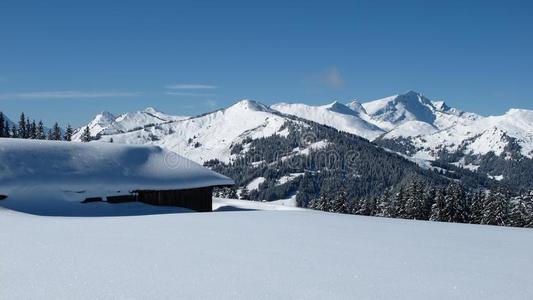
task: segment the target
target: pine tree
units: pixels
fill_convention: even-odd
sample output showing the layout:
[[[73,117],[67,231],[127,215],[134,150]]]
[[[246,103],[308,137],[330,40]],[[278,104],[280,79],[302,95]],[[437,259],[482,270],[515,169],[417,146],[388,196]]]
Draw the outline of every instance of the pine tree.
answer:
[[[26,119],[24,113],[21,113],[19,124],[17,132],[17,137],[22,138],[27,138],[26,121]]]
[[[509,225],[509,200],[510,196],[508,191],[501,187],[497,187],[499,188],[492,189],[485,199],[483,213],[482,224],[505,226]]]
[[[431,221],[444,221],[443,213],[445,205],[445,191],[443,188],[439,188],[436,190],[435,197],[435,202],[432,206],[430,218]]]
[[[80,138],[82,142],[88,142],[92,140],[92,139],[89,127],[87,126],[86,126]]]
[[[429,220],[431,215],[431,211],[432,207],[435,202],[436,193],[436,189],[434,186],[430,185],[428,189],[427,187],[424,192],[424,215],[426,216],[425,220]]]
[[[69,123],[65,131],[64,140],[66,141],[70,141],[72,140],[73,130]]]
[[[401,187],[398,192],[397,192],[393,198],[392,204],[394,205],[395,214],[394,217],[401,218],[406,218],[407,216],[405,209],[406,207],[406,201],[405,192],[403,187]]]
[[[32,139],[36,139],[37,135],[37,126],[34,119],[32,121],[29,127],[29,138]]]
[[[445,203],[444,208],[442,212],[443,221],[447,222],[451,222],[462,223],[468,222],[468,209],[466,203],[466,196],[464,190],[460,185],[453,183],[446,188]]]
[[[533,222],[533,204],[531,200],[528,195],[521,195],[514,197],[511,201],[511,209],[509,215],[509,222],[511,226],[520,227],[526,227]]]
[[[49,129],[47,135],[47,140],[52,140],[54,139],[53,134],[51,129]]]
[[[0,137],[5,137],[5,121],[4,116],[2,112],[0,112]]]
[[[44,126],[42,121],[39,121],[38,125],[37,123],[36,135],[36,139],[43,140],[46,138],[45,133]]]
[[[475,224],[481,224],[483,217],[483,216],[484,194],[480,191],[476,191],[478,192],[474,192],[471,196],[470,215],[470,223]]]
[[[315,210],[319,210],[319,199],[311,199],[308,204],[307,208]]]
[[[391,191],[387,188],[384,193],[383,193],[378,201],[378,202],[375,215],[381,217],[393,217],[394,213],[394,209],[391,205]]]
[[[29,118],[26,118],[26,132],[24,138],[27,139],[31,138],[31,123]]]
[[[55,124],[54,122],[52,133],[52,139],[55,140],[60,140],[62,139],[61,134],[61,130],[57,122]]]
[[[330,198],[325,194],[327,193],[322,192],[320,196],[318,204],[317,209],[320,210],[328,212],[332,211],[331,210],[331,202]]]
[[[228,189],[226,197],[229,199],[238,199],[237,191],[235,186],[233,186],[229,188]]]
[[[349,213],[352,214],[356,215],[360,213],[359,212],[362,206],[361,200],[357,199],[352,199],[349,203]]]
[[[421,183],[417,181],[412,181],[409,185],[406,192],[406,197],[407,199],[405,203],[405,210],[404,217],[410,219],[424,220],[429,218],[429,216],[426,216],[425,210],[425,206],[424,191]]]
[[[244,187],[243,187],[241,191],[239,196],[240,196],[239,198],[243,200],[250,200],[249,190],[248,190],[246,186]]]
[[[350,212],[349,207],[349,205],[346,193],[343,189],[342,191],[340,191],[335,199],[332,204],[331,211],[337,213],[341,213],[345,214]]]
[[[358,215],[372,216],[375,215],[376,211],[376,205],[377,201],[373,198],[367,198],[362,201],[359,209],[357,212]]]
[[[14,138],[19,138],[19,132],[15,125],[13,125],[11,129],[11,137]]]

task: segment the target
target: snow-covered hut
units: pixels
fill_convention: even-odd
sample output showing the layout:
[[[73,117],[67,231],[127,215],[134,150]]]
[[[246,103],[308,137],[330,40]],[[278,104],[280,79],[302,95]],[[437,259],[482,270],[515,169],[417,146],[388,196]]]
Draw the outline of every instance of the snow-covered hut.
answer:
[[[233,180],[176,154],[156,146],[130,145],[97,142],[85,143],[14,139],[3,138],[0,141],[0,195],[6,195],[8,199],[13,195],[30,193],[34,199],[46,195],[58,193],[64,198],[102,199],[111,202],[118,202],[124,200],[136,200],[156,205],[168,205],[184,207],[199,211],[212,211],[212,187],[234,185]]]

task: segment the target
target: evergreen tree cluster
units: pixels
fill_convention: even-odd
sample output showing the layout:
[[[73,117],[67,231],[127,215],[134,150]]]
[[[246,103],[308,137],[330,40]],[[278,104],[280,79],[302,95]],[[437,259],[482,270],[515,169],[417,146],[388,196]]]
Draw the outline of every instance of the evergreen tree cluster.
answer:
[[[485,191],[467,192],[461,185],[453,183],[443,186],[435,187],[431,185],[425,185],[422,181],[413,180],[404,187],[399,188],[394,194],[391,190],[386,190],[380,198],[348,199],[344,190],[335,193],[324,192],[309,202],[308,208],[329,212],[383,217],[446,222],[481,224],[503,226],[526,227],[533,228],[533,191],[523,193],[513,197],[507,189],[500,187]]]
[[[73,131],[72,127],[68,124],[63,135],[61,129],[57,122],[53,126],[53,127],[46,132],[42,121],[37,122],[26,117],[25,113],[21,113],[18,124],[10,125],[6,118],[4,116],[2,112],[0,112],[0,137],[8,138],[12,138],[48,140],[61,140],[70,141],[72,137]]]
[[[239,199],[238,193],[236,188],[235,186],[231,186],[233,187],[215,188],[213,190],[213,195],[214,197],[218,197],[230,199]]]

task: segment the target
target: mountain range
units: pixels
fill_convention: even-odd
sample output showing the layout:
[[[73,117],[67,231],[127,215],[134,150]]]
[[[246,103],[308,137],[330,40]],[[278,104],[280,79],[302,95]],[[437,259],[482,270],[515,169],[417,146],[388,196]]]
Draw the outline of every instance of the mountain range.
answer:
[[[400,144],[408,144],[410,151],[402,151],[412,157],[427,160],[438,160],[443,152],[470,155],[483,155],[492,151],[498,156],[510,154],[505,153],[511,143],[515,143],[520,149],[519,153],[526,158],[533,158],[533,110],[512,109],[503,115],[486,117],[449,107],[442,101],[432,101],[417,92],[410,92],[364,103],[354,101],[344,104],[337,102],[319,106],[281,103],[267,106],[253,100],[243,100],[226,109],[194,117],[176,116],[168,115],[151,108],[142,111],[123,114],[117,117],[106,111],[98,115],[88,125],[93,136],[99,136],[104,140],[109,137],[118,142],[159,144],[179,153],[187,155],[200,162],[213,158],[229,161],[229,147],[244,137],[256,137],[277,133],[283,122],[283,114],[291,115],[363,137],[371,141],[394,141]],[[80,138],[80,130],[74,135],[74,141]],[[196,153],[190,153],[189,148],[194,148]]]
[[[102,112],[86,125],[75,130],[72,139],[80,142],[83,131],[88,127],[94,142],[107,142],[157,145],[213,168],[235,179],[239,187],[264,193],[256,198],[278,199],[293,196],[300,188],[296,187],[309,171],[321,182],[335,181],[343,176],[355,176],[367,183],[356,182],[351,184],[367,191],[358,196],[376,195],[378,191],[366,184],[370,182],[387,182],[392,186],[399,185],[406,175],[439,181],[425,171],[431,171],[448,180],[458,180],[472,187],[487,186],[493,182],[519,188],[527,188],[533,185],[533,111],[513,109],[502,115],[486,117],[450,107],[442,101],[433,101],[419,93],[411,91],[406,93],[363,103],[356,101],[345,103],[335,102],[318,106],[299,103],[280,103],[268,106],[254,100],[242,100],[229,107],[196,116],[177,116],[164,113],[150,107],[145,110],[114,115],[108,112]],[[355,151],[366,154],[355,159],[358,170],[344,170],[345,174],[323,175],[331,170],[323,158],[315,153],[323,150],[345,155]],[[298,166],[287,164],[296,158],[311,161],[312,168],[293,162]],[[409,170],[402,173],[398,171],[399,165]],[[235,164],[245,158],[246,162],[240,165]],[[405,161],[420,169],[415,169]]]
[[[363,103],[352,101],[345,104],[338,102],[317,106],[299,103],[281,103],[268,106],[253,100],[242,100],[227,108],[193,117],[168,115],[150,107],[143,111],[127,113],[115,116],[107,112],[99,113],[87,126],[98,141],[158,145],[201,163],[213,160],[229,163],[243,155],[236,148],[246,151],[246,141],[273,136],[288,136],[287,123],[297,123],[304,126],[307,121],[331,127],[337,130],[362,137],[389,151],[397,153],[425,168],[440,168],[444,165],[474,172],[495,180],[526,186],[533,184],[531,176],[533,169],[533,110],[512,109],[500,116],[483,116],[451,107],[442,101],[432,101],[418,92],[410,91],[406,93]],[[74,140],[79,140],[84,126],[74,132]]]

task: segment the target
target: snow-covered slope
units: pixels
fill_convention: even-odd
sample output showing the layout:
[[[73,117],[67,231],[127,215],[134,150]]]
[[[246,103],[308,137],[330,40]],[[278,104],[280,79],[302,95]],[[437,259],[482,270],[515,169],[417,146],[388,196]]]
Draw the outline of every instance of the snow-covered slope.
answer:
[[[519,145],[521,154],[527,157],[533,158],[532,116],[533,111],[513,109],[501,116],[483,117],[474,113],[465,112],[448,106],[442,101],[432,101],[419,93],[410,90],[410,92],[364,103],[353,101],[345,105],[337,103],[321,106],[313,106],[302,104],[277,104],[270,107],[279,111],[323,124],[373,140],[377,138],[391,140],[400,139],[404,144],[406,138],[420,151],[411,154],[423,159],[436,159],[441,151],[451,152],[462,151],[466,154],[487,154],[490,150],[500,156],[512,141]]]
[[[402,137],[409,137],[430,134],[438,130],[436,127],[428,123],[416,120],[412,120],[401,124],[390,131],[384,135],[384,138],[389,138],[387,139]]]
[[[384,133],[384,131],[376,126],[364,120],[361,116],[361,112],[364,112],[364,110],[355,111],[345,105],[338,102],[334,102],[330,104],[321,106],[315,106],[303,104],[289,104],[283,103],[272,105],[271,108],[286,114],[293,115],[304,119],[309,120],[335,128],[339,130],[361,136],[371,140]]]
[[[362,104],[367,114],[371,116],[381,128],[385,128],[390,130],[406,122],[415,120],[425,122],[432,125],[435,120],[434,109],[432,102],[420,94],[412,91],[402,95],[397,95],[365,103]]]
[[[154,107],[149,107],[143,111],[140,111],[122,114],[117,117],[108,112],[103,112],[99,114],[87,125],[89,128],[92,136],[98,136],[96,135],[106,134],[126,132],[149,125],[165,123],[168,122],[186,119],[189,117],[181,116],[171,116],[158,111]],[[73,136],[73,141],[79,141],[84,128],[85,126],[76,130]]]
[[[263,211],[262,203],[246,201],[243,207],[237,199],[225,204],[222,199],[220,211],[211,213],[188,213],[119,217],[47,217],[31,215],[0,209],[0,298],[5,299],[390,299],[530,299],[533,294],[531,263],[533,259],[533,231],[529,229],[416,221],[324,213],[315,211]],[[137,203],[114,204],[115,210],[128,210],[134,204],[146,209],[155,207]],[[86,205],[108,206],[113,204],[93,203]]]
[[[392,96],[377,100],[361,104],[367,113],[376,124],[383,129],[392,130],[407,122],[414,121],[423,122],[432,125],[437,128],[442,129],[459,124],[467,124],[481,117],[472,113],[466,113],[454,108],[450,108],[442,101],[431,101],[420,93],[412,91],[405,94]]]
[[[58,193],[69,192],[84,197],[96,195],[105,197],[120,191],[125,195],[134,190],[153,189],[180,189],[233,184],[232,180],[160,147],[137,145],[124,145],[94,142],[90,143],[75,143],[51,141],[13,139],[3,138],[0,142],[0,194],[8,196],[9,203],[15,194],[32,192],[41,195],[51,192]]]
[[[421,148],[420,152],[426,153],[433,157],[437,157],[436,151],[441,150],[445,150],[451,152],[461,151],[465,154],[486,154],[491,151],[497,155],[501,155],[510,142],[516,142],[521,148],[521,154],[529,158],[533,158],[533,111],[527,110],[512,109],[502,116],[492,116],[478,119],[468,124],[457,124],[449,128],[412,139],[412,143],[417,147]]]
[[[122,133],[111,132],[103,134],[101,141],[105,142],[111,139],[116,143],[141,144],[147,144],[158,145],[200,163],[213,159],[217,159],[226,162],[230,161],[231,153],[231,147],[247,138],[257,138],[269,136],[276,134],[285,136],[289,132],[283,126],[289,119],[260,103],[250,100],[242,100],[228,108],[188,119],[162,123],[157,125]]]

